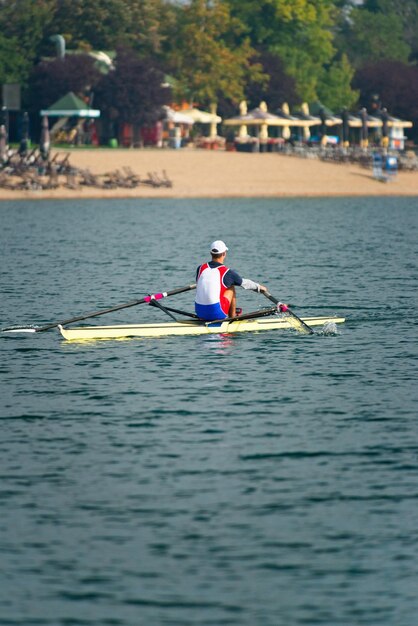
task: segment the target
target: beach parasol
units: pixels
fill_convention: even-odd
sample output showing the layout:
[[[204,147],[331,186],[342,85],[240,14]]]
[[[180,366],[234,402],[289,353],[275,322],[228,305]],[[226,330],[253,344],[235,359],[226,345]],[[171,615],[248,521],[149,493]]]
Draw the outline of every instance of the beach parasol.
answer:
[[[0,164],[3,164],[7,162],[8,158],[8,157],[7,134],[5,125],[3,123],[0,127]]]
[[[243,139],[248,137],[247,124],[251,123],[252,118],[248,113],[247,108],[247,104],[245,101],[241,101],[239,105],[240,114],[224,121],[224,124],[228,126],[239,126],[239,130],[238,134],[239,138]]]
[[[261,102],[259,107],[255,108],[248,112],[247,113],[246,103],[243,101],[240,105],[240,115],[229,119],[224,122],[225,125],[236,126],[240,126],[239,137],[243,138],[247,136],[247,126],[254,126],[259,128],[259,138],[264,141],[268,139],[268,126],[279,126],[283,127],[287,125],[289,120],[286,118],[270,113],[265,102]]]
[[[183,112],[177,111],[168,106],[164,106],[163,108],[165,112],[167,121],[177,124],[193,125],[195,122],[193,118],[189,115],[188,115]]]
[[[44,159],[48,158],[50,147],[50,137],[49,130],[48,117],[44,116],[42,120],[41,134],[39,147],[41,154]]]
[[[215,114],[195,108],[190,108],[188,109],[182,109],[181,113],[191,118],[195,123],[206,124],[210,124],[214,122],[217,124],[221,122],[222,118]]]
[[[29,117],[27,112],[24,112],[22,122],[21,139],[19,149],[19,154],[24,155],[26,154],[28,149],[29,143]]]
[[[309,105],[309,111],[311,115],[319,117],[321,121],[320,126],[319,132],[321,140],[321,145],[326,145],[329,140],[328,133],[328,129],[331,127],[342,124],[342,117],[335,115],[333,111],[324,105],[319,101],[315,101]]]
[[[310,127],[313,126],[320,125],[321,121],[320,117],[311,115],[309,112],[309,108],[306,102],[301,105],[300,111],[293,113],[293,117],[300,123],[295,125],[299,125],[303,130],[303,136],[306,141],[310,138]]]
[[[6,106],[1,107],[0,116],[0,126],[4,126],[5,127],[6,135],[6,143],[8,140],[9,120],[9,114],[8,110]]]
[[[316,101],[309,105],[309,111],[311,115],[319,117],[321,119],[321,123],[325,123],[326,127],[331,127],[337,125],[342,124],[342,120],[341,116],[335,115],[333,111],[324,105],[320,101]]]
[[[357,115],[350,116],[349,125],[353,127],[357,127],[361,129],[360,134],[361,141],[360,142],[361,147],[366,148],[368,147],[368,134],[369,128],[381,128],[383,124],[381,119],[377,117],[369,115],[366,108],[364,106]]]
[[[291,133],[290,126],[297,122],[295,117],[290,115],[290,110],[287,102],[282,104],[282,108],[277,110],[277,114],[283,121],[282,137],[287,140],[291,138]]]
[[[211,112],[204,111],[197,108],[192,107],[188,109],[183,109],[181,112],[194,120],[194,122],[199,124],[210,125],[210,129],[209,136],[213,138],[217,136],[217,124],[222,123],[222,118],[216,114],[216,104],[211,104]]]
[[[344,108],[341,114],[342,124],[342,133],[343,147],[347,148],[349,145],[349,114],[348,109]]]
[[[264,101],[260,103],[260,106],[250,111],[249,114],[252,117],[251,124],[259,127],[259,137],[262,141],[266,141],[268,138],[268,125],[279,125],[279,118],[275,115],[268,112],[267,106]]]
[[[382,126],[382,136],[381,143],[384,148],[388,147],[389,143],[389,129],[399,129],[410,128],[413,126],[412,122],[400,119],[393,116],[389,114],[386,108],[384,108],[377,112],[377,117],[380,118]]]
[[[389,115],[386,108],[385,108],[381,111],[382,129],[382,134],[381,145],[385,148],[387,148],[389,143],[389,130],[388,125],[389,119]]]
[[[361,141],[360,143],[361,147],[366,148],[368,147],[368,116],[367,111],[365,107],[363,107],[360,111],[359,118],[360,116],[361,124]]]
[[[410,128],[413,126],[412,122],[408,121],[392,116],[388,113],[386,108],[383,108],[374,119],[380,117],[382,124],[382,135],[383,133],[383,125],[386,124],[387,128],[391,128],[395,127],[402,128]]]

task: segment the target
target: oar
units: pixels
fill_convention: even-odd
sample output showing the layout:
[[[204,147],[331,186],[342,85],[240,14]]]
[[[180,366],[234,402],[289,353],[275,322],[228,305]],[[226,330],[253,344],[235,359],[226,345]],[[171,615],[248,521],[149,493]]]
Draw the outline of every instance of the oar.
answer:
[[[285,305],[284,306],[283,311],[287,312],[290,318],[289,321],[293,322],[293,326],[298,330],[307,334],[314,334],[313,329],[309,326],[294,313]],[[281,305],[280,301],[278,300],[267,291],[264,291],[263,294],[271,301],[277,305]]]
[[[195,288],[197,284],[192,284],[180,288],[174,289],[170,291],[148,295],[141,299],[135,300],[109,308],[71,318],[58,322],[51,323],[40,327],[14,327],[2,329],[2,332],[43,332],[61,325],[63,326],[75,322],[95,317],[145,303],[150,303],[157,300],[191,290]]]

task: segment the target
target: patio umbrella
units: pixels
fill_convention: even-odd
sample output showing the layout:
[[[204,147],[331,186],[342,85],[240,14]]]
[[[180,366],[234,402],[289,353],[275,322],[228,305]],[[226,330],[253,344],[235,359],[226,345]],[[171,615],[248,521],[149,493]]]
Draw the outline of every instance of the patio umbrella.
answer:
[[[191,116],[184,114],[183,112],[177,111],[168,106],[164,106],[163,109],[165,112],[165,121],[169,123],[170,146],[176,148],[181,148],[182,134],[184,135],[184,138],[188,138],[190,133],[190,129],[194,122]],[[182,132],[181,125],[186,127]]]
[[[303,131],[303,136],[305,140],[310,139],[310,126],[321,125],[321,120],[318,116],[314,116],[309,113],[309,108],[307,103],[303,103],[299,112],[293,113],[293,115],[299,122],[300,127],[302,127]]]
[[[177,111],[170,107],[166,106],[162,108],[164,108],[166,115],[166,119],[170,122],[177,124],[193,125],[195,122],[193,118],[189,115],[188,115],[183,112]]]
[[[320,130],[321,144],[325,145],[331,140],[328,136],[328,130],[330,127],[342,124],[342,118],[333,114],[330,110],[325,107],[321,106],[318,111],[318,115],[321,121]]]
[[[24,155],[26,154],[28,149],[29,143],[29,117],[27,112],[24,112],[22,121],[21,140],[19,148],[19,154]]]
[[[349,145],[349,114],[348,109],[344,108],[341,114],[342,124],[342,133],[343,147],[348,147]]]
[[[45,115],[42,120],[41,134],[39,148],[42,156],[45,160],[48,158],[50,147],[50,141],[49,128],[48,119]]]
[[[386,122],[387,128],[397,127],[400,128],[410,128],[413,126],[412,122],[400,119],[392,116],[388,113],[386,108],[381,110],[379,115],[382,125],[382,129],[383,131],[383,126]],[[372,119],[377,119],[376,117]]]
[[[212,102],[210,106],[210,112],[211,114],[214,118],[210,124],[210,130],[209,135],[212,139],[217,137],[217,124],[221,122],[222,118],[219,117],[216,112],[217,110],[217,106],[216,102]]]
[[[377,117],[369,115],[366,108],[364,106],[357,115],[353,115],[349,117],[349,125],[353,127],[357,127],[361,129],[360,133],[361,141],[361,147],[368,147],[368,132],[370,128],[378,128],[382,127],[382,120]]]
[[[365,107],[363,107],[360,111],[360,112],[359,116],[362,123],[361,128],[361,144],[360,142],[361,147],[366,148],[368,147],[368,116],[367,111]]]
[[[6,142],[8,139],[9,119],[9,114],[8,110],[4,105],[1,109],[0,116],[0,126],[4,126],[5,127],[6,135]]]
[[[8,159],[8,155],[7,136],[6,128],[4,124],[3,123],[0,127],[0,165],[6,163]]]
[[[248,137],[247,124],[251,123],[251,117],[248,113],[247,108],[247,104],[245,101],[241,101],[239,105],[240,114],[224,121],[224,124],[228,126],[239,126],[239,130],[238,134],[239,138],[243,139]]]
[[[385,108],[381,110],[382,128],[382,136],[381,145],[386,148],[388,147],[389,141],[388,134],[389,136],[388,120],[389,122],[389,115],[386,108]]]
[[[264,101],[260,103],[260,106],[250,111],[249,114],[252,117],[251,124],[259,127],[259,138],[265,142],[268,138],[268,125],[279,125],[280,120],[277,116],[268,112],[267,106]]]
[[[389,143],[389,129],[397,129],[410,128],[413,126],[412,122],[400,119],[390,115],[385,107],[378,112],[382,127],[382,140],[381,142],[383,147],[387,147]]]
[[[282,133],[282,137],[287,140],[291,137],[291,132],[290,128],[291,122],[295,122],[296,118],[290,115],[290,110],[288,104],[284,102],[281,109],[278,109],[276,113],[283,119],[284,123]]]
[[[259,107],[247,112],[246,103],[242,102],[240,105],[240,115],[229,119],[224,122],[225,125],[236,126],[240,127],[239,135],[241,138],[247,136],[247,126],[252,126],[259,127],[259,138],[263,140],[268,140],[268,126],[278,126],[285,127],[288,123],[288,119],[284,119],[283,117],[268,112],[267,106],[265,102],[261,102]]]
[[[182,113],[192,118],[194,122],[206,125],[210,125],[210,129],[209,136],[213,138],[217,136],[217,124],[222,123],[222,118],[216,114],[216,103],[211,106],[211,112],[203,111],[197,108],[191,108],[182,110]]]
[[[187,109],[182,109],[181,113],[188,116],[188,117],[192,118],[195,123],[206,124],[210,124],[214,122],[217,124],[221,122],[222,118],[215,114],[205,111],[200,110],[196,108],[191,108]]]
[[[335,115],[333,111],[324,105],[320,101],[316,101],[309,105],[309,110],[311,115],[315,116],[320,117],[322,123],[323,117],[326,125],[328,127],[337,125],[342,124],[342,120],[341,116]]]
[[[326,116],[324,108],[322,107],[319,112],[319,115],[321,122],[320,128],[321,144],[326,144],[327,138],[327,133]]]

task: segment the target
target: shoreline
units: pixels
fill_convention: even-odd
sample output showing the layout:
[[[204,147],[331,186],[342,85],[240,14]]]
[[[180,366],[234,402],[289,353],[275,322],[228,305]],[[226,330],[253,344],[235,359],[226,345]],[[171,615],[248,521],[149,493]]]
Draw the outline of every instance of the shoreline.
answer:
[[[338,164],[276,153],[243,153],[185,148],[179,150],[161,149],[99,149],[87,149],[51,150],[52,156],[58,152],[61,157],[69,153],[69,162],[73,167],[88,169],[94,174],[103,174],[127,167],[131,168],[134,173],[144,178],[150,173],[161,175],[164,170],[174,186],[170,187],[151,187],[145,184],[134,188],[101,189],[83,186],[73,189],[64,187],[48,190],[11,190],[0,188],[0,200],[45,199],[65,200],[80,199],[165,198],[171,199],[202,198],[282,198],[299,197],[418,196],[418,171],[399,172],[394,180],[386,183],[373,178],[372,171],[351,163]]]

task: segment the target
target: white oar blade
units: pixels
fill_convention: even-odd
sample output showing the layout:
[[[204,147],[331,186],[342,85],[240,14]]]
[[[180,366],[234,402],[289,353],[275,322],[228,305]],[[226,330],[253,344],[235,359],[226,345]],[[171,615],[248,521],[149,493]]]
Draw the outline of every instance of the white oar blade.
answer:
[[[7,333],[34,333],[36,332],[36,328],[9,328],[5,329],[1,329],[3,330],[0,332]]]

